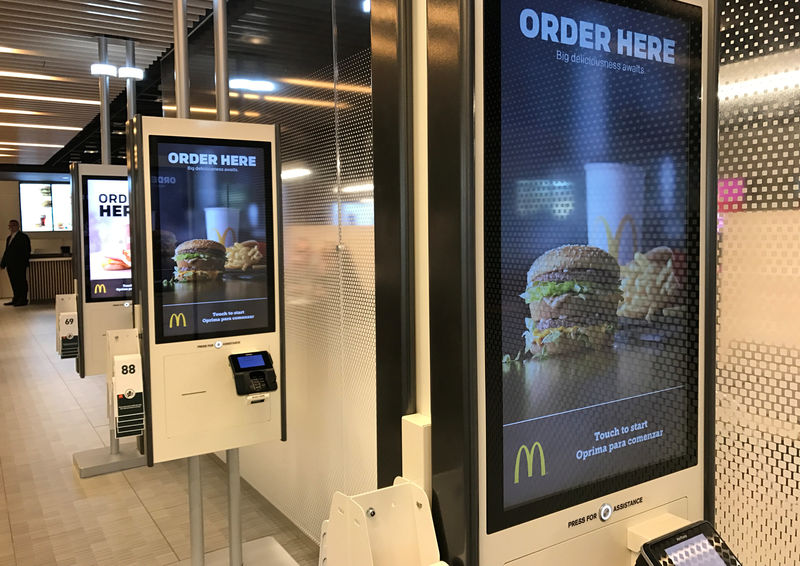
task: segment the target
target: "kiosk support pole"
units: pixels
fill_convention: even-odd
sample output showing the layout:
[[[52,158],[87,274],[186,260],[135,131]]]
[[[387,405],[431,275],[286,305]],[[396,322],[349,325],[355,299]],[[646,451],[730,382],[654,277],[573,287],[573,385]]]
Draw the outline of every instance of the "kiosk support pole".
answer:
[[[188,118],[190,114],[189,101],[188,52],[186,18],[186,0],[173,0],[174,67],[176,114],[177,118]],[[189,495],[191,566],[203,566],[205,562],[204,557],[203,509],[200,461],[200,455],[187,458],[188,470]]]
[[[110,163],[110,120],[109,97],[109,76],[103,75],[98,78],[99,84],[100,114],[100,132],[101,136],[100,151],[101,163],[105,165]],[[103,36],[98,37],[98,58],[100,63],[108,63],[108,55],[107,38]],[[118,455],[120,451],[119,439],[117,438],[112,425],[109,431],[109,447],[111,455]]]
[[[227,0],[213,0],[215,71],[215,86],[217,117],[217,121],[229,121],[230,117],[229,102],[229,80],[227,60]],[[228,470],[229,557],[229,566],[243,566],[241,523],[241,512],[240,508],[241,494],[239,456],[239,448],[226,450],[226,459]]]
[[[110,163],[110,122],[109,97],[109,76],[103,75],[98,78],[99,84],[100,114],[100,128],[101,140],[100,149],[101,163],[105,165]],[[101,35],[98,39],[98,55],[100,63],[108,63],[108,57],[107,38]]]
[[[191,566],[203,566],[205,562],[204,555],[203,509],[200,456],[193,456],[188,458],[189,497],[190,527]]]

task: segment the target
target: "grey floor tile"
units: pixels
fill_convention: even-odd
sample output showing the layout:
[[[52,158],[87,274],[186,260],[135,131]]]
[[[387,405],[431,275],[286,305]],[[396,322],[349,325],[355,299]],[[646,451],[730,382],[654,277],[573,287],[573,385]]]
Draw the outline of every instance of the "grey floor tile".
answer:
[[[189,524],[186,462],[170,462],[82,480],[72,466],[72,454],[108,445],[108,429],[105,411],[106,379],[100,375],[81,380],[75,372],[74,360],[60,360],[55,353],[53,307],[32,306],[26,309],[0,309],[0,491],[0,566],[136,566],[171,565],[189,557]],[[242,523],[245,542],[271,536],[301,566],[316,566],[318,550],[317,546],[247,484],[242,483]],[[227,547],[227,474],[224,465],[212,455],[202,458],[206,550],[220,550]]]

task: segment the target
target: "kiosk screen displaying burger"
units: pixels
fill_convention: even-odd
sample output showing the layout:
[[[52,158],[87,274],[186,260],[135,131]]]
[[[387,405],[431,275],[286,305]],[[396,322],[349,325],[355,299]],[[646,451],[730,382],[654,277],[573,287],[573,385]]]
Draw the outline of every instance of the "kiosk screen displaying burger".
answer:
[[[684,2],[623,0],[513,0],[484,3],[484,90],[485,94],[484,195],[484,263],[487,512],[490,533],[695,465],[697,461],[697,425],[700,292],[700,154],[701,10]]]
[[[160,343],[275,331],[275,323],[271,144],[267,142],[234,141],[150,136],[151,192],[153,215],[153,266],[155,282],[156,342]]]
[[[84,255],[85,281],[85,296],[87,302],[111,301],[132,298],[130,241],[130,210],[129,187],[127,179],[116,177],[95,177],[83,176]]]

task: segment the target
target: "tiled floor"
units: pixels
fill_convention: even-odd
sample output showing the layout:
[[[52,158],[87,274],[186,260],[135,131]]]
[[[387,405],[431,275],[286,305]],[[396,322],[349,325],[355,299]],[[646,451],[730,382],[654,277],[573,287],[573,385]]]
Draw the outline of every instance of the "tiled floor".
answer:
[[[23,308],[0,307],[0,566],[91,565],[170,565],[189,558],[187,474],[184,460],[81,480],[73,468],[72,454],[108,444],[104,377],[80,379],[74,371],[74,360],[60,360],[55,352],[53,306],[31,306]],[[249,486],[242,485],[242,520],[244,541],[271,536],[302,566],[317,565],[318,547]],[[218,459],[208,456],[202,459],[206,551],[227,547],[227,510],[226,471]]]

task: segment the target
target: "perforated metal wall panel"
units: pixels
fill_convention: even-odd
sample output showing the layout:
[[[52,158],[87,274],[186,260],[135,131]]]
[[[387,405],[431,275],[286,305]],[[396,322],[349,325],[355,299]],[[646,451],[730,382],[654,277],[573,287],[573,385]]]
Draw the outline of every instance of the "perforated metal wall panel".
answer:
[[[800,7],[796,0],[726,0],[721,2],[720,103],[717,332],[716,527],[744,564],[756,566],[781,566],[798,563],[800,552],[800,293],[800,223],[798,138],[800,133],[800,29]]]

